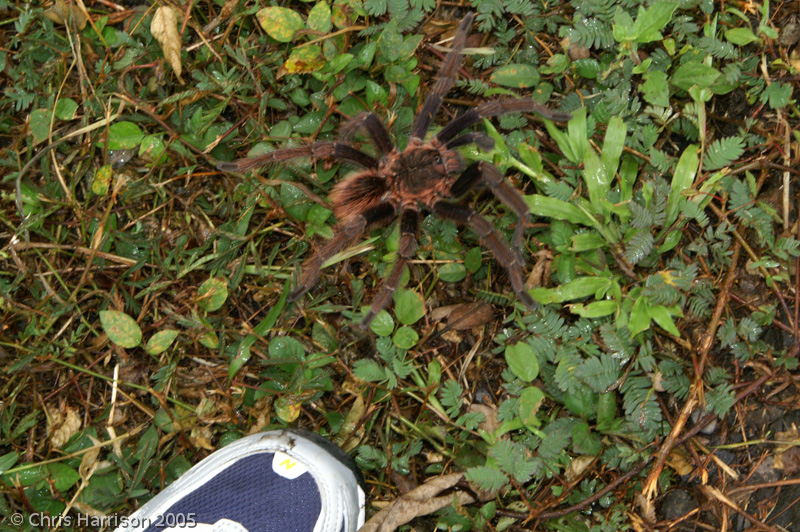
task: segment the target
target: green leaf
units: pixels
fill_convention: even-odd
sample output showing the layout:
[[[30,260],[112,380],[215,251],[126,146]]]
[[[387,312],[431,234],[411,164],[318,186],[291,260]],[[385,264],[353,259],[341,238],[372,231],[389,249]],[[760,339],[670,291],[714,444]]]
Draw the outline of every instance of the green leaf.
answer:
[[[400,59],[408,58],[412,56],[423,39],[423,35],[409,35],[404,38],[403,44],[400,51]]]
[[[564,220],[590,227],[597,225],[595,220],[584,211],[577,206],[571,203],[541,195],[536,194],[524,196],[524,198],[529,207],[533,215],[556,219],[557,220]]]
[[[99,312],[99,315],[102,327],[112,342],[121,347],[128,349],[138,346],[142,338],[142,331],[134,319],[126,314],[122,312],[114,310],[104,310]]]
[[[326,64],[325,58],[323,57],[322,50],[319,46],[311,45],[300,48],[295,48],[284,63],[282,68],[289,74],[316,72],[323,69]]]
[[[397,30],[396,19],[392,19],[385,27],[378,41],[378,50],[383,55],[387,62],[392,62],[396,61],[400,58],[401,50],[403,43],[403,37]]]
[[[598,249],[606,245],[607,243],[603,237],[594,231],[591,231],[574,235],[570,238],[571,244],[568,250],[576,253],[591,250]]]
[[[19,455],[16,451],[12,451],[0,456],[0,476],[12,467],[19,461]]]
[[[162,134],[151,134],[144,137],[139,146],[139,157],[146,157],[153,161],[154,163],[161,162],[160,159],[166,150],[166,146],[162,138]]]
[[[630,312],[629,327],[631,337],[635,336],[641,332],[649,329],[650,321],[649,305],[644,297],[639,296],[635,302]]]
[[[703,88],[709,88],[722,76],[721,72],[713,68],[702,63],[692,62],[682,64],[670,78],[671,83],[680,89],[688,91],[691,87],[696,86]]]
[[[284,359],[300,361],[305,360],[306,350],[300,342],[294,338],[287,336],[280,336],[271,338],[268,348],[268,352],[271,359]]]
[[[583,59],[579,59],[573,62],[576,73],[585,79],[596,79],[599,73],[601,73],[602,69],[600,62],[593,58],[585,58]]]
[[[601,159],[607,175],[606,180],[609,185],[614,177],[619,166],[627,132],[627,127],[623,119],[618,116],[612,116],[609,120],[604,139],[603,148]]]
[[[29,127],[36,143],[44,141],[48,138],[51,118],[51,111],[47,109],[36,109],[31,114]]]
[[[178,335],[180,331],[172,329],[166,329],[158,332],[150,338],[146,345],[146,350],[149,355],[157,355],[162,353],[168,349]]]
[[[735,28],[725,31],[725,39],[732,43],[740,46],[744,46],[754,41],[758,41],[758,37],[748,28]]]
[[[657,2],[645,10],[640,6],[634,26],[634,32],[636,35],[635,42],[644,43],[663,39],[663,35],[659,32],[670,22],[672,14],[678,6],[678,2],[669,0]]]
[[[53,487],[59,491],[66,491],[76,484],[80,479],[79,473],[74,469],[62,463],[53,463],[47,465],[50,480],[53,482]]]
[[[318,131],[323,122],[326,117],[326,113],[322,111],[315,111],[307,114],[300,119],[293,127],[294,132],[309,135]],[[305,195],[296,187],[289,185],[294,189],[298,191],[297,195],[305,197]]]
[[[537,416],[539,408],[545,397],[541,389],[531,386],[525,388],[520,395],[519,402],[519,414],[524,426],[530,430],[534,430],[540,426],[541,422]]]
[[[543,304],[558,303],[592,296],[611,287],[611,281],[603,277],[597,277],[583,276],[575,279],[554,289],[536,288],[530,290],[532,297],[538,302]]]
[[[539,83],[540,77],[538,70],[530,65],[513,63],[504,66],[494,71],[490,77],[491,81],[499,85],[509,87],[522,89],[534,86]]]
[[[200,307],[209,312],[215,311],[222,307],[228,296],[227,282],[224,278],[218,277],[208,279],[202,283],[198,290],[198,303]]]
[[[326,2],[322,1],[314,6],[310,11],[308,17],[308,27],[312,30],[324,33],[330,32],[332,28],[332,16],[330,7]]]
[[[55,115],[58,119],[66,121],[73,120],[76,115],[76,111],[78,107],[78,103],[71,98],[62,98],[55,104]]]
[[[578,164],[582,163],[585,152],[589,145],[587,138],[587,131],[586,108],[584,107],[572,113],[572,118],[568,123],[568,130],[566,134],[548,120],[545,121],[545,125],[550,135],[556,142],[563,153],[571,162]]]
[[[583,421],[573,425],[571,433],[574,452],[581,454],[592,456],[599,455],[602,450],[603,445],[599,437],[591,431],[587,422]]]
[[[759,96],[759,100],[763,103],[768,103],[772,109],[779,109],[785,107],[791,100],[792,91],[793,89],[790,83],[783,84],[783,83],[774,80]]]
[[[611,315],[616,312],[618,305],[616,301],[610,300],[604,300],[602,301],[597,301],[587,304],[578,303],[568,305],[570,312],[586,318],[598,318]]]
[[[302,17],[296,12],[288,8],[272,6],[259,10],[256,14],[259,23],[269,36],[278,41],[287,43],[292,41],[295,33],[305,27]]]
[[[539,363],[538,358],[532,347],[526,342],[522,341],[512,345],[507,345],[505,349],[505,358],[510,370],[518,377],[524,381],[529,382],[533,381],[539,375]]]
[[[388,105],[388,94],[384,88],[379,84],[367,79],[365,91],[367,100],[367,105],[372,108],[375,108],[377,102],[384,106]]]
[[[648,71],[643,76],[645,81],[640,87],[645,101],[653,105],[667,108],[669,105],[669,88],[667,74],[661,71]]]
[[[370,329],[379,336],[385,337],[391,335],[394,329],[394,321],[390,314],[385,310],[380,310],[370,325]]]
[[[424,300],[418,293],[412,290],[404,289],[399,289],[394,293],[395,307],[395,314],[399,322],[404,325],[410,325],[416,322],[424,316]]]
[[[616,417],[617,411],[617,393],[612,391],[613,392],[601,393],[599,394],[598,399],[597,419],[598,425],[609,427]]]
[[[292,423],[298,418],[302,408],[302,401],[293,395],[284,395],[277,399],[274,406],[277,417],[285,423]]]
[[[618,6],[614,16],[614,23],[612,27],[613,36],[616,41],[621,43],[626,42],[631,42],[636,39],[637,35],[634,29],[635,24],[633,18],[625,10]]]
[[[585,151],[583,160],[584,168],[583,176],[589,193],[590,201],[596,212],[607,214],[604,207],[609,189],[610,182],[607,176],[605,168],[597,155],[591,147]]]
[[[103,196],[107,194],[113,175],[112,165],[105,165],[96,169],[92,180],[91,187],[92,193],[99,196]]]
[[[466,276],[466,267],[460,263],[450,263],[442,265],[439,269],[439,278],[446,282],[461,282]]]
[[[566,408],[572,413],[584,419],[591,419],[596,417],[598,400],[599,395],[584,385],[578,384],[575,388],[565,395],[564,402]]]
[[[351,54],[344,53],[338,55],[327,63],[325,71],[327,73],[337,74],[343,70],[355,57]],[[351,99],[346,100],[340,106],[347,102],[350,102],[357,103],[363,107],[364,104],[355,99],[351,98]]]
[[[680,333],[676,326],[668,309],[662,305],[657,305],[648,307],[648,315],[663,329],[676,337],[680,337]]]
[[[398,347],[402,349],[409,349],[416,345],[419,340],[419,337],[417,333],[412,327],[402,326],[396,332],[393,337],[393,343]]]
[[[682,197],[683,192],[691,188],[693,184],[695,176],[699,166],[699,149],[697,145],[692,144],[686,148],[680,158],[675,170],[671,184],[671,188],[667,204],[666,219],[663,225],[665,227],[669,226],[677,219],[679,211],[679,202]]]
[[[475,273],[479,270],[482,265],[482,251],[480,247],[474,247],[467,252],[465,256],[464,263],[465,268],[471,273]]]
[[[198,339],[198,342],[202,345],[212,350],[215,350],[219,348],[219,338],[217,334],[213,331],[208,331],[204,332]]]
[[[109,127],[108,136],[108,149],[112,150],[133,149],[138,147],[144,138],[144,134],[136,123],[128,121],[120,121],[113,124]]]

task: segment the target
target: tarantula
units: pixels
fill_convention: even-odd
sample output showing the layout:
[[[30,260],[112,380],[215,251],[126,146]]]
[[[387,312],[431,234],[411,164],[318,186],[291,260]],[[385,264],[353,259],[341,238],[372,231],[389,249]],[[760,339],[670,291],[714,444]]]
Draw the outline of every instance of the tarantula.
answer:
[[[392,143],[389,132],[373,112],[363,112],[344,124],[338,142],[319,141],[305,147],[278,149],[262,156],[219,164],[219,170],[242,172],[299,157],[331,158],[350,163],[362,168],[336,184],[329,197],[338,223],[333,237],[306,262],[297,288],[289,296],[289,301],[296,301],[314,285],[325,261],[350,245],[369,229],[388,225],[399,216],[401,237],[396,262],[360,325],[362,329],[368,326],[397,288],[406,263],[413,255],[421,210],[426,210],[462,225],[469,225],[507,270],[514,290],[521,301],[532,310],[536,304],[523,286],[523,231],[530,211],[520,193],[506,182],[498,168],[486,162],[477,162],[466,168],[455,147],[474,143],[486,151],[493,148],[493,140],[481,132],[459,133],[485,118],[513,112],[534,112],[556,121],[569,121],[570,114],[551,111],[528,99],[503,99],[486,102],[459,115],[429,139],[424,140],[444,97],[455,83],[457,72],[462,62],[462,50],[475,15],[469,12],[460,23],[450,51],[445,58],[437,80],[414,122],[412,134],[405,149],[401,152]],[[501,235],[489,222],[469,206],[448,201],[459,197],[477,185],[486,186],[501,201],[514,211],[518,219],[510,248]],[[361,128],[366,130],[380,156],[375,158],[347,142]]]

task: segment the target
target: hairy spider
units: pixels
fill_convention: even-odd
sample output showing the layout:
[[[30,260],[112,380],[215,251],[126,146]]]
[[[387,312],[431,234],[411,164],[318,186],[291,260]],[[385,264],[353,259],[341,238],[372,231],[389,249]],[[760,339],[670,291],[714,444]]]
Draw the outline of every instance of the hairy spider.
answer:
[[[454,148],[472,143],[487,151],[493,147],[493,140],[481,132],[459,133],[485,118],[513,112],[533,112],[557,121],[569,120],[570,114],[551,111],[528,99],[502,99],[484,103],[459,115],[426,141],[426,135],[445,95],[453,87],[462,59],[462,50],[475,15],[470,12],[460,23],[450,51],[444,60],[439,76],[414,123],[412,134],[405,149],[401,152],[392,143],[389,132],[374,113],[365,111],[344,124],[338,141],[319,141],[305,147],[278,149],[265,155],[217,165],[220,170],[242,172],[298,157],[331,158],[354,164],[362,168],[336,184],[329,197],[338,223],[333,237],[306,262],[297,288],[290,294],[289,301],[296,301],[314,285],[325,261],[348,246],[369,229],[388,225],[399,216],[401,237],[396,262],[360,326],[365,329],[386,304],[399,283],[404,266],[413,256],[421,211],[431,211],[441,217],[472,228],[508,272],[512,286],[520,300],[532,310],[536,304],[523,285],[523,231],[530,211],[520,193],[506,182],[498,168],[486,162],[477,162],[464,169],[464,163]],[[519,216],[511,247],[488,221],[468,206],[448,201],[458,198],[477,185],[485,186]],[[381,157],[375,158],[347,142],[361,128],[365,128]]]

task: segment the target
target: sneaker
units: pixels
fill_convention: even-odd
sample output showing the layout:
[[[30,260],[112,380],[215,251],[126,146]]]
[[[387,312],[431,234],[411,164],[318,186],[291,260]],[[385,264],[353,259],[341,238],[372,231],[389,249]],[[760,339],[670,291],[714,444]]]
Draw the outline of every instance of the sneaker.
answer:
[[[129,517],[119,517],[117,532],[261,532],[356,532],[365,522],[365,484],[351,457],[327,440],[313,433],[297,430],[281,430],[256,434],[237,440],[204,459]]]

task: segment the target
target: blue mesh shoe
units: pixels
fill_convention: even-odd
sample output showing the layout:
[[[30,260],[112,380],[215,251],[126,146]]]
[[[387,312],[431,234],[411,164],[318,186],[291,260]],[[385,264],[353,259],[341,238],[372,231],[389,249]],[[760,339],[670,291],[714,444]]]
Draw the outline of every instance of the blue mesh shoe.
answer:
[[[365,490],[363,478],[349,455],[324,438],[306,431],[282,430],[261,433],[242,438],[215,452],[199,463],[129,517],[119,518],[117,532],[356,532],[364,523]]]

